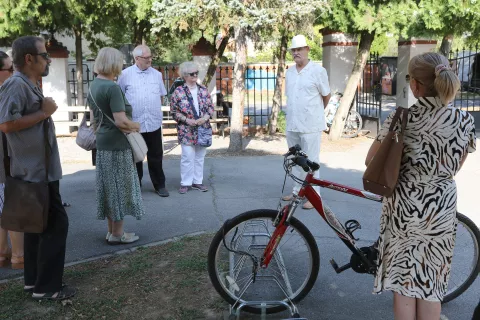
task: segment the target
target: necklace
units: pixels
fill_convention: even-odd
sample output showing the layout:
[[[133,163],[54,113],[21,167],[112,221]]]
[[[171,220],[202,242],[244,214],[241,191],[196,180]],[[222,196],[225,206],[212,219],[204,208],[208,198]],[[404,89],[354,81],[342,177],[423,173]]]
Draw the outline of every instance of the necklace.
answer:
[[[196,85],[192,86],[187,85],[188,88],[191,89],[196,89],[197,85],[195,84]]]

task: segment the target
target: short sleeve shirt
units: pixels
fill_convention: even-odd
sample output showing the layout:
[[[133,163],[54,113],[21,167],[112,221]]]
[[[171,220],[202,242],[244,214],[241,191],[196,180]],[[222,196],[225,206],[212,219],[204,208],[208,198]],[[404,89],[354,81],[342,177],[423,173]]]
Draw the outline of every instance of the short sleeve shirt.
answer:
[[[131,120],[132,114],[132,108],[119,86],[113,81],[104,79],[96,78],[90,86],[91,96],[89,93],[88,100],[89,104],[94,114],[94,120],[97,126],[96,137],[96,148],[99,150],[108,150],[112,151],[119,150],[126,150],[130,148],[128,141],[124,134],[110,119],[114,120],[113,113],[118,112],[125,112],[127,117]],[[102,112],[110,118],[104,117]]]
[[[36,182],[44,182],[46,179],[46,171],[45,142],[48,142],[49,161],[48,170],[48,182],[55,181],[62,179],[62,171],[53,120],[50,118],[40,122],[29,128],[6,134],[11,165],[10,170],[11,176],[25,181]],[[43,94],[40,88],[35,84],[30,81],[28,77],[19,72],[15,72],[14,75],[5,81],[3,85],[0,89],[0,124],[17,120],[24,116],[37,112],[41,109],[43,98]],[[47,121],[48,127],[47,138],[44,132],[44,122]],[[2,172],[1,176],[4,180],[4,169],[2,160],[1,170]],[[3,148],[1,158],[3,159]]]
[[[286,75],[287,115],[287,125],[286,130],[294,132],[307,133],[321,132],[326,129],[326,125],[324,111],[324,106],[322,96],[327,96],[330,92],[327,72],[323,67],[311,61],[298,73],[296,66],[292,66],[287,70]]]
[[[162,73],[151,67],[145,70],[139,69],[136,64],[125,69],[119,77],[118,82],[127,99],[131,103],[133,110],[133,121],[140,123],[140,132],[152,132],[158,130],[162,124],[163,114],[161,110],[162,103],[161,98],[167,94],[163,81]]]

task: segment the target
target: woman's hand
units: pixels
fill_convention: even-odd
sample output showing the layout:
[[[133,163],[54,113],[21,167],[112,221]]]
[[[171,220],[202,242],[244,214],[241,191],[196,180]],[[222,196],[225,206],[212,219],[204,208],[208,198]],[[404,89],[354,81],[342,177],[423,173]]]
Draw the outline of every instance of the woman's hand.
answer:
[[[192,119],[186,119],[185,121],[187,125],[191,126],[195,126],[197,125],[196,120]]]
[[[200,118],[196,120],[196,125],[199,126],[200,126],[206,123],[207,120],[204,118]]]

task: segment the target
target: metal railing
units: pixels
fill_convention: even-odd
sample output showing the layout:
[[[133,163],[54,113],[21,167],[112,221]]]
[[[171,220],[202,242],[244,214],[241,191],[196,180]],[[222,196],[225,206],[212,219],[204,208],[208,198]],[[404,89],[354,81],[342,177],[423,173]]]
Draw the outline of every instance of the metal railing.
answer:
[[[69,63],[68,65],[69,73],[69,77],[68,82],[70,90],[71,95],[70,96],[70,106],[78,106],[78,83],[76,75],[76,63]],[[84,99],[86,99],[90,83],[94,80],[94,75],[93,70],[90,69],[88,64],[83,63],[83,71],[84,75],[83,79],[84,91]],[[84,89],[86,84],[86,90]]]
[[[469,112],[480,112],[480,53],[478,45],[474,48],[458,50],[450,52],[450,64],[453,70],[455,71],[459,78],[461,83],[461,87],[454,100],[453,105]]]
[[[357,111],[363,116],[381,119],[381,107],[382,93],[380,69],[380,64],[379,55],[376,53],[371,53],[364,68],[362,76],[357,88],[356,96],[355,98]]]

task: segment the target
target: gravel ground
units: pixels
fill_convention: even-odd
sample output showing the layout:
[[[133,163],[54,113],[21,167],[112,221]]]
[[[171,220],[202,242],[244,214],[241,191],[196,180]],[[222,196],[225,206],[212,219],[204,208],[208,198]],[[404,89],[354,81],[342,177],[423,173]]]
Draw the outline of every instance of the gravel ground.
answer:
[[[287,152],[287,145],[285,135],[278,134],[273,136],[265,135],[261,135],[253,137],[245,137],[245,144],[243,152],[228,152],[229,141],[229,137],[214,136],[212,146],[208,148],[206,157],[248,156],[277,155],[283,154]],[[87,163],[91,163],[91,152],[87,152],[76,145],[75,141],[75,137],[59,137],[58,140],[61,160],[64,164]],[[328,141],[328,135],[323,132],[322,139],[321,152],[344,152],[361,143],[371,143],[371,139],[364,137],[359,137],[351,139],[344,139],[334,142]],[[176,136],[165,136],[165,159],[175,159],[180,157],[181,153],[181,149],[178,143]]]

